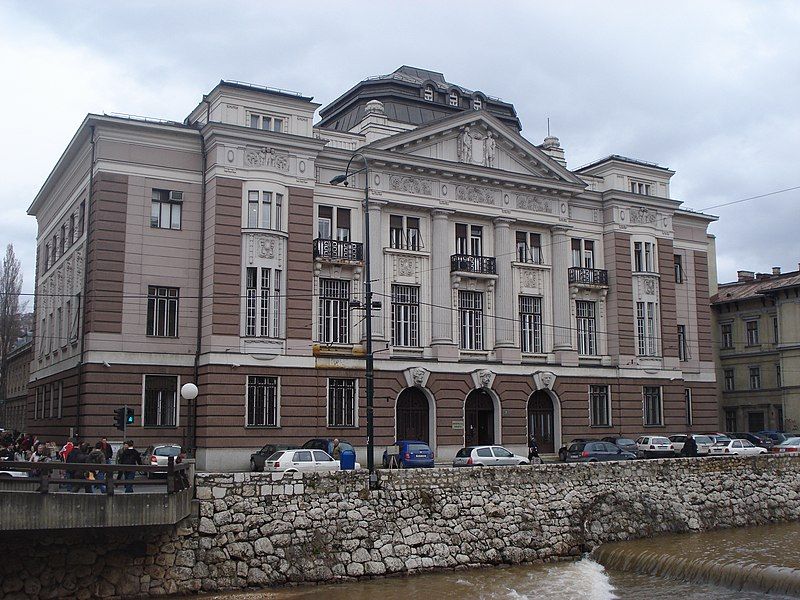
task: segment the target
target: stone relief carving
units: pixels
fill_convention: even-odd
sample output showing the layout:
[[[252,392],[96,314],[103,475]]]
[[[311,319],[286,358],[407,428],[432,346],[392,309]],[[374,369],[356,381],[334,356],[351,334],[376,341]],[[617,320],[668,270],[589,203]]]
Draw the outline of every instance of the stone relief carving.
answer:
[[[657,289],[656,280],[653,278],[645,278],[643,284],[644,282],[644,289],[646,294],[653,295],[657,293]]]
[[[477,132],[473,132],[470,126],[465,126],[458,135],[457,140],[457,157],[459,162],[483,165],[492,168],[496,166],[496,153],[497,143],[491,131],[487,131],[485,136]]]
[[[471,373],[471,375],[475,389],[491,389],[495,377],[495,373],[487,369],[477,369]]]
[[[465,186],[461,185],[456,187],[456,198],[461,201],[471,202],[481,204],[496,205],[496,200],[494,190],[472,186]]]
[[[275,149],[265,147],[258,149],[254,149],[250,148],[245,151],[245,165],[252,167],[261,167],[272,168],[281,171],[289,171],[289,157],[288,153],[276,151]]]
[[[540,289],[541,287],[541,274],[538,270],[530,269],[520,269],[520,285],[525,288]]]
[[[552,390],[556,380],[556,377],[554,373],[547,371],[538,371],[533,374],[534,384],[536,391],[545,389]]]
[[[650,224],[655,222],[657,216],[655,212],[643,207],[633,209],[635,208],[630,208],[630,222],[636,224]]]
[[[552,213],[554,212],[554,207],[552,202],[548,199],[540,197],[518,194],[516,196],[516,208],[526,210],[537,212]]]
[[[396,262],[397,268],[397,275],[404,277],[409,277],[415,275],[415,259],[410,257],[398,257]]]
[[[415,386],[423,388],[426,386],[430,376],[430,372],[425,368],[417,366],[418,367],[412,367],[404,371],[404,376],[408,387],[413,387]]]
[[[400,191],[417,194],[433,195],[432,181],[421,179],[396,175],[392,175],[389,179],[389,183],[390,189]]]

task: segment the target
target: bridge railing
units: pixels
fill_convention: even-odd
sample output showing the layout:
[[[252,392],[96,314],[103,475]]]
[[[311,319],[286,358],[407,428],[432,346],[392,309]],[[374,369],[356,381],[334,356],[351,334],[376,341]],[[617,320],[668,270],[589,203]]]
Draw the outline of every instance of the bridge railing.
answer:
[[[87,486],[100,486],[105,489],[104,493],[112,497],[120,487],[154,484],[148,475],[166,476],[166,492],[169,496],[192,486],[189,480],[191,464],[184,462],[176,464],[174,457],[169,457],[167,466],[81,463],[43,462],[0,461],[0,471],[25,473],[27,476],[0,476],[5,491],[37,491],[43,494],[49,494],[51,484],[62,484],[79,491]],[[126,479],[123,473],[135,473],[134,478]],[[104,474],[102,478],[96,477],[100,473]],[[137,477],[142,473],[145,477]]]

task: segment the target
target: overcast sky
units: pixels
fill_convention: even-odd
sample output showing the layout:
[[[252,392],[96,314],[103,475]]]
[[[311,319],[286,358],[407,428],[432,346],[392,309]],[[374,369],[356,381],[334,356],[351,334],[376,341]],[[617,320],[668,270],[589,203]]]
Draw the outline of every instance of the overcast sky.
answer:
[[[447,80],[514,103],[528,139],[539,144],[546,134],[546,118],[565,149],[570,169],[613,153],[655,162],[675,170],[671,195],[696,210],[800,185],[800,2],[492,2],[299,2],[60,2],[0,0],[0,63],[3,67],[0,215],[0,239],[13,243],[23,263],[26,291],[32,291],[36,222],[25,211],[87,112],[118,112],[181,120],[222,77],[304,92],[325,105],[361,79],[391,72],[404,63],[443,72]],[[719,280],[732,281],[737,269],[766,271],[775,265],[795,271],[800,260],[800,189],[707,211],[721,217],[710,229],[717,237]]]

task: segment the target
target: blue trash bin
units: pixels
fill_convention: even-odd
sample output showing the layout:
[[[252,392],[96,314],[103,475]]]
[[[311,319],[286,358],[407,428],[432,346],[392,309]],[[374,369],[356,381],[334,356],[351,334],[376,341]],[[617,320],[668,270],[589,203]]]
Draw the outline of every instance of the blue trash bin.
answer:
[[[353,450],[345,450],[341,452],[340,459],[340,466],[341,470],[355,470],[356,455]]]

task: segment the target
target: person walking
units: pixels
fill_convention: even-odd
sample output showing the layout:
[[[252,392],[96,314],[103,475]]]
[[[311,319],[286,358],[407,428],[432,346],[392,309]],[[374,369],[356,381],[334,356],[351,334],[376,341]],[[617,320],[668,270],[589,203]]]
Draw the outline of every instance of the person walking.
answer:
[[[98,441],[95,445],[94,449],[89,453],[89,462],[93,464],[104,465],[106,460],[106,457],[102,447],[102,442]],[[95,481],[103,481],[105,478],[105,473],[101,471],[93,471]],[[105,493],[105,485],[101,483],[96,483],[95,488],[102,493]]]
[[[119,452],[118,459],[118,463],[122,465],[142,465],[142,461],[140,453],[134,448],[134,442],[131,440],[127,440],[123,449]],[[132,470],[130,471],[125,471],[123,475],[126,482],[135,478],[136,472]],[[133,493],[133,486],[130,484],[125,484],[125,493]]]
[[[532,462],[534,457],[539,459],[538,446],[534,434],[530,434],[528,442],[528,460]]]
[[[697,448],[697,444],[693,436],[691,434],[687,435],[681,454],[686,457],[698,457]]]
[[[333,441],[332,456],[335,460],[340,460],[342,451],[340,445],[340,443],[338,439],[334,439]]]
[[[101,445],[101,450],[102,448],[105,458],[105,464],[111,464],[113,456],[113,450],[110,444],[108,443],[107,438],[103,437],[100,441]]]
[[[69,464],[85,464],[89,462],[89,453],[90,449],[88,444],[84,442],[74,446],[72,450],[69,454],[66,461]],[[88,472],[78,471],[69,471],[67,476],[71,479],[88,479]],[[72,483],[71,492],[79,492],[82,484]],[[86,493],[93,493],[92,484],[88,483],[83,486]]]

